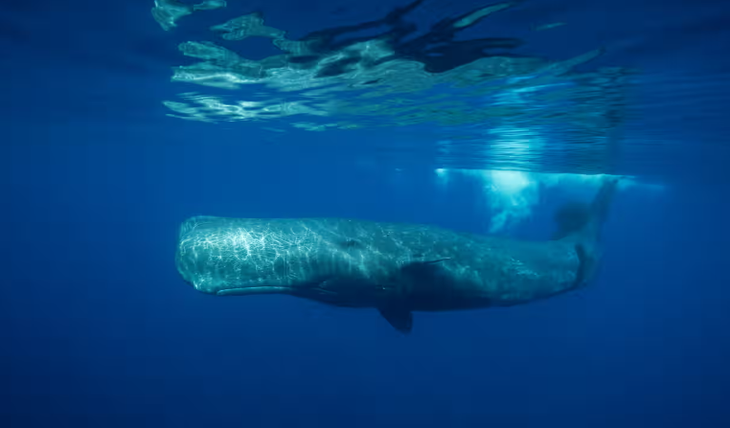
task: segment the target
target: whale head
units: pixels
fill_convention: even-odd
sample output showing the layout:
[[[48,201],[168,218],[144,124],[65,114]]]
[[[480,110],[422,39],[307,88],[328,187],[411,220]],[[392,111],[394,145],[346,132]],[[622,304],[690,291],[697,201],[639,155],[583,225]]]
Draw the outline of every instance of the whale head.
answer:
[[[289,261],[294,255],[289,251],[285,252],[280,248],[265,245],[265,232],[258,224],[246,224],[246,220],[230,219],[206,216],[189,218],[181,226],[175,260],[177,269],[184,281],[200,292],[217,295],[241,295],[289,293],[297,282],[297,274],[291,271]]]
[[[181,227],[175,261],[178,272],[186,282],[200,292],[217,295],[289,294],[347,306],[372,299],[375,271],[385,272],[385,264],[391,258],[375,257],[357,241],[344,234],[323,233],[332,223],[341,224],[341,221],[322,219],[295,220],[287,219],[237,219],[213,217],[195,217],[185,221]]]

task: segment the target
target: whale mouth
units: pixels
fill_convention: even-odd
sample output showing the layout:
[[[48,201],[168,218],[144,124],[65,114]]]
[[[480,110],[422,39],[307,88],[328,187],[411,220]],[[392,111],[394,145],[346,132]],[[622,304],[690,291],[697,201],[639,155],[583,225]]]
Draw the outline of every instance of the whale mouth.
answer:
[[[214,293],[219,296],[242,295],[269,294],[290,294],[294,287],[286,286],[276,286],[263,285],[259,286],[233,287],[219,290]]]

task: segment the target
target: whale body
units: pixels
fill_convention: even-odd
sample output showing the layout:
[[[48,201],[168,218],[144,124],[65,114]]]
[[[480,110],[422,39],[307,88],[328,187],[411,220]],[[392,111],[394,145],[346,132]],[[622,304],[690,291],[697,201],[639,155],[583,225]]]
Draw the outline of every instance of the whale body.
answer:
[[[585,286],[595,274],[601,255],[599,244],[600,229],[616,187],[616,180],[606,181],[591,204],[568,204],[555,216],[559,228],[552,240],[530,241],[463,233],[429,225],[377,222],[354,219],[328,218],[229,218],[201,216],[188,219],[181,226],[176,255],[177,268],[183,279],[200,292],[221,296],[264,294],[285,294],[345,307],[376,308],[396,330],[407,333],[413,328],[413,311],[446,311],[516,305],[546,298]]]

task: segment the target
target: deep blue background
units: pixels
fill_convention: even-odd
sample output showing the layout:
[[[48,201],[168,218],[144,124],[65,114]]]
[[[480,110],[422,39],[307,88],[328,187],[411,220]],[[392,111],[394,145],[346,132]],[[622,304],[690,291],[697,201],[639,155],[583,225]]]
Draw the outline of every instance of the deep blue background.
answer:
[[[181,90],[168,84],[169,66],[177,63],[174,47],[149,16],[147,1],[119,4],[3,3],[2,144],[0,151],[2,282],[0,309],[0,427],[216,426],[287,427],[457,426],[636,427],[728,426],[730,291],[727,180],[681,180],[676,177],[704,177],[698,164],[665,176],[666,192],[656,193],[632,187],[619,195],[606,228],[606,260],[600,278],[586,290],[539,303],[506,309],[437,314],[416,314],[413,335],[401,337],[375,311],[335,309],[287,297],[216,298],[197,293],[178,278],[173,261],[178,224],[190,215],[257,216],[350,216],[377,220],[425,222],[482,233],[487,219],[478,182],[458,178],[442,191],[429,164],[396,172],[388,165],[325,151],[320,137],[298,135],[300,145],[283,150],[250,127],[214,127],[166,118],[159,101]],[[545,195],[544,206],[518,233],[538,237],[549,232],[549,212],[561,196],[556,192]],[[684,57],[697,71],[723,67],[721,60],[699,54]],[[324,6],[271,10],[276,19],[329,10]],[[590,16],[622,5],[600,1],[595,8],[576,7]],[[614,13],[635,23],[648,18],[652,2],[640,15]],[[655,67],[682,62],[672,56],[655,55]],[[681,4],[672,1],[666,16],[681,21]],[[690,159],[708,147],[688,145],[682,149]],[[697,130],[699,139],[722,140],[709,129]],[[353,153],[360,137],[347,135]],[[329,23],[324,21],[305,26],[308,31]]]

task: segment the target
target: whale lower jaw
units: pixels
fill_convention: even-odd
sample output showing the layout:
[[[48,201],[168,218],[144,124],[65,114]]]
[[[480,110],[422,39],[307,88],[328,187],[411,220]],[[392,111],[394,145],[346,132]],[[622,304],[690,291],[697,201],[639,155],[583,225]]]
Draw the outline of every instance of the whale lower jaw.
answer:
[[[287,286],[249,286],[245,287],[242,287],[223,289],[216,292],[215,294],[219,296],[242,295],[269,294],[287,294],[292,292],[293,287]]]

